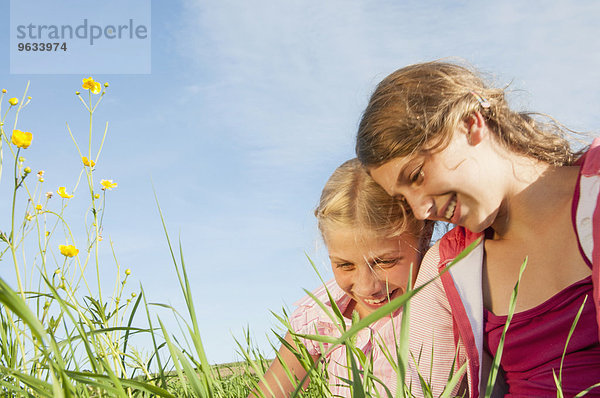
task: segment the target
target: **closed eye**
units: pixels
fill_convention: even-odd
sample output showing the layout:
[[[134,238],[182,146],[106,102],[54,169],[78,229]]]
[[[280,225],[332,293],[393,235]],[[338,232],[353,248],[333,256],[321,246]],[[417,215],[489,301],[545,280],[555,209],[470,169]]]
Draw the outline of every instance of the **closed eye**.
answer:
[[[374,266],[376,266],[382,268],[390,268],[396,265],[402,258],[395,258],[393,259],[387,259],[385,260],[379,259],[374,262]]]
[[[349,262],[345,262],[343,263],[337,263],[335,264],[337,268],[346,269],[351,269],[354,265],[354,264]]]
[[[423,169],[423,165],[421,165],[415,169],[410,175],[409,177],[409,181],[413,184],[420,184],[423,182],[424,176]]]

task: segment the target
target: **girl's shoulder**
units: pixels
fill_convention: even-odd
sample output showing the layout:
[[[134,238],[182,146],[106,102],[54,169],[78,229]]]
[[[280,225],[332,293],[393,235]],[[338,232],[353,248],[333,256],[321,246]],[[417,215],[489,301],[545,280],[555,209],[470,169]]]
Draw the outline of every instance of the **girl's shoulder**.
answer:
[[[589,148],[579,161],[577,163],[582,165],[582,175],[586,177],[595,176],[600,175],[600,138],[595,138]]]
[[[334,278],[312,292],[314,298],[308,295],[295,303],[296,308],[291,318],[296,323],[296,327],[300,327],[312,324],[316,322],[323,323],[329,323],[334,324],[327,312],[333,315],[332,305],[329,294],[342,313],[343,313],[350,303],[351,299],[337,284]],[[315,300],[315,298],[326,307],[327,313]]]
[[[439,255],[439,266],[443,265],[452,260],[462,251],[468,246],[480,237],[483,237],[483,233],[474,233],[461,226],[457,226],[448,232],[437,242]]]

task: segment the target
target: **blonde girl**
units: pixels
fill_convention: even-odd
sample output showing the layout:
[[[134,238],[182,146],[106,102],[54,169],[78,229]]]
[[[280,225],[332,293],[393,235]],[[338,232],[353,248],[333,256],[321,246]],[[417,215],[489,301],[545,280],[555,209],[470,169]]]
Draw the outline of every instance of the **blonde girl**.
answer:
[[[362,318],[405,292],[410,272],[416,277],[422,253],[427,247],[431,236],[431,229],[405,212],[401,203],[388,196],[370,177],[355,158],[337,168],[324,187],[319,205],[315,211],[319,227],[328,250],[334,277],[326,285],[349,326],[354,312]],[[392,322],[391,317],[384,317],[359,333],[356,344],[366,355],[373,355],[374,376],[380,379],[393,393],[397,376],[381,349],[380,344],[384,344],[393,351],[400,318]],[[289,319],[295,333],[338,336],[339,332],[331,319],[308,295],[297,303],[297,308]],[[333,396],[350,396],[350,391],[343,379],[348,379],[345,346],[339,346],[326,357],[329,387]],[[261,383],[258,391],[254,391],[250,396],[267,396],[288,397],[295,387],[286,375],[280,362],[275,360],[265,376],[268,387]],[[282,345],[280,356],[299,380],[306,376],[306,371],[291,352]],[[303,343],[314,360],[318,360],[323,353],[318,342],[302,339]],[[322,302],[331,306],[324,286],[313,293]],[[284,339],[294,345],[289,332]],[[325,351],[330,347],[325,343]],[[379,386],[383,394],[384,388]]]

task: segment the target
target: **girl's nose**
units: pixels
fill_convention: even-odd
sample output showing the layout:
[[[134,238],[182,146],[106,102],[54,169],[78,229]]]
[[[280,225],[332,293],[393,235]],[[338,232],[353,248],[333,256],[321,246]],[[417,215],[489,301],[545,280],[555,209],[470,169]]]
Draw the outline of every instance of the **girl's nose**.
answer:
[[[366,264],[361,268],[358,274],[357,279],[355,282],[354,292],[362,297],[370,297],[375,296],[381,293],[382,289],[382,282],[377,272],[372,269],[370,265]]]
[[[414,193],[407,193],[405,196],[406,200],[411,208],[414,215],[417,219],[422,220],[428,219],[432,216],[432,212],[434,207],[432,198],[413,192]]]

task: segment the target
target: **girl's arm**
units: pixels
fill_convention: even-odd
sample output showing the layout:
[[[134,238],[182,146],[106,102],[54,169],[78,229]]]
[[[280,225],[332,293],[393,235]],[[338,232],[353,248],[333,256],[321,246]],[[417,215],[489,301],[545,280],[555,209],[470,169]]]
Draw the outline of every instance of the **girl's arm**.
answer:
[[[296,388],[296,383],[290,380],[280,360],[279,361],[276,357],[264,376],[266,384],[260,381],[256,389],[251,392],[249,397],[266,397],[287,398]],[[299,380],[305,377],[307,372],[292,352],[282,345],[279,351],[279,356],[291,373]],[[289,331],[285,336],[285,340],[293,346],[296,346]],[[319,355],[312,355],[313,361],[318,360]],[[309,380],[306,380],[305,387],[307,386]]]

